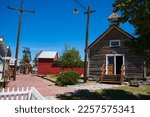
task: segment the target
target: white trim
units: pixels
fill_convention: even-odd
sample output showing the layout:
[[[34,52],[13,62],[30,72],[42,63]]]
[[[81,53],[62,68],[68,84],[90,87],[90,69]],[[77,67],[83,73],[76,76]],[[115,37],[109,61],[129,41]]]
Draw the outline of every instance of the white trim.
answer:
[[[121,40],[110,40],[109,45],[109,47],[120,47],[121,46],[120,41]],[[117,46],[112,46],[111,43],[113,42],[119,42],[119,45]]]
[[[129,39],[133,39],[134,37],[125,31],[120,28],[116,26],[112,26],[109,28],[102,34],[91,44],[89,45],[89,49],[90,49],[98,42],[106,36],[111,30],[115,28],[117,30],[122,33],[122,34],[127,36]]]
[[[116,56],[122,56],[123,58],[123,64],[125,64],[125,58],[124,54],[106,54],[106,74],[108,74],[108,57],[110,56],[114,56],[114,75],[116,75]]]

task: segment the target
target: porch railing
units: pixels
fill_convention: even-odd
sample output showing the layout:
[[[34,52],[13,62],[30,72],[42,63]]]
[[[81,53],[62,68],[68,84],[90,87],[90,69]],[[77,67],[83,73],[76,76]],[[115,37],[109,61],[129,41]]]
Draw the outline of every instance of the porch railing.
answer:
[[[105,65],[103,64],[101,68],[100,75],[100,81],[102,82],[104,78],[105,74],[106,69],[105,71]]]
[[[121,69],[121,81],[120,79],[121,85],[123,83],[125,76],[125,66],[126,65],[122,64]]]
[[[120,71],[121,69],[121,73],[119,74],[114,75],[110,74],[106,74],[105,66],[104,63],[101,67],[100,74],[100,81],[103,82],[117,83],[122,84],[124,80],[125,76],[125,66],[126,65],[122,64]]]

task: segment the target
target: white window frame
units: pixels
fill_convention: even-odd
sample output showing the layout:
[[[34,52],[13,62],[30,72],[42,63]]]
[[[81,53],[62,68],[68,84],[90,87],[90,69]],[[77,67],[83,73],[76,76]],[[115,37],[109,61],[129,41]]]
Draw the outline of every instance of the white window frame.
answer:
[[[125,64],[125,55],[123,54],[106,54],[106,74],[108,74],[108,57],[113,56],[114,58],[114,75],[116,75],[116,56],[122,56],[123,58],[123,64]]]
[[[109,43],[110,47],[120,47],[121,44],[120,43],[120,40],[110,40],[110,45]],[[119,44],[118,46],[112,46],[111,43],[113,42],[118,42]]]

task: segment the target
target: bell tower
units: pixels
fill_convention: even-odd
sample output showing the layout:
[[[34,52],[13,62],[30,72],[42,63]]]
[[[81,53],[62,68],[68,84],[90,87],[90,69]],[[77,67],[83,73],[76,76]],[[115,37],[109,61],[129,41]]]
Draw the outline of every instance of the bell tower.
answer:
[[[113,14],[108,17],[108,20],[110,24],[110,26],[114,26],[113,25],[120,27],[119,20],[120,16],[116,13],[114,12]]]

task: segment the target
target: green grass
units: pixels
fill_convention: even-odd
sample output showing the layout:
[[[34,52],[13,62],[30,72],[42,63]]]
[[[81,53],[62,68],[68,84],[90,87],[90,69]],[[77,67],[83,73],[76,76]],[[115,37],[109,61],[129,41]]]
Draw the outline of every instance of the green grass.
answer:
[[[115,88],[112,89],[116,90],[124,90],[124,91],[133,93],[135,95],[143,94],[144,95],[150,95],[150,86],[146,86],[134,87],[126,86],[121,87],[117,88],[119,87]]]
[[[52,79],[50,80],[56,81],[58,77],[57,75],[48,75],[47,78]]]
[[[79,83],[83,83],[84,82],[84,78],[82,77],[81,76],[78,80]]]
[[[60,95],[57,96],[58,99],[67,100],[150,100],[150,86],[131,87],[127,86],[122,86],[124,87],[119,87],[115,88],[107,89],[92,91],[88,90],[79,90],[73,93],[68,93]]]
[[[150,85],[150,77],[147,81]]]

